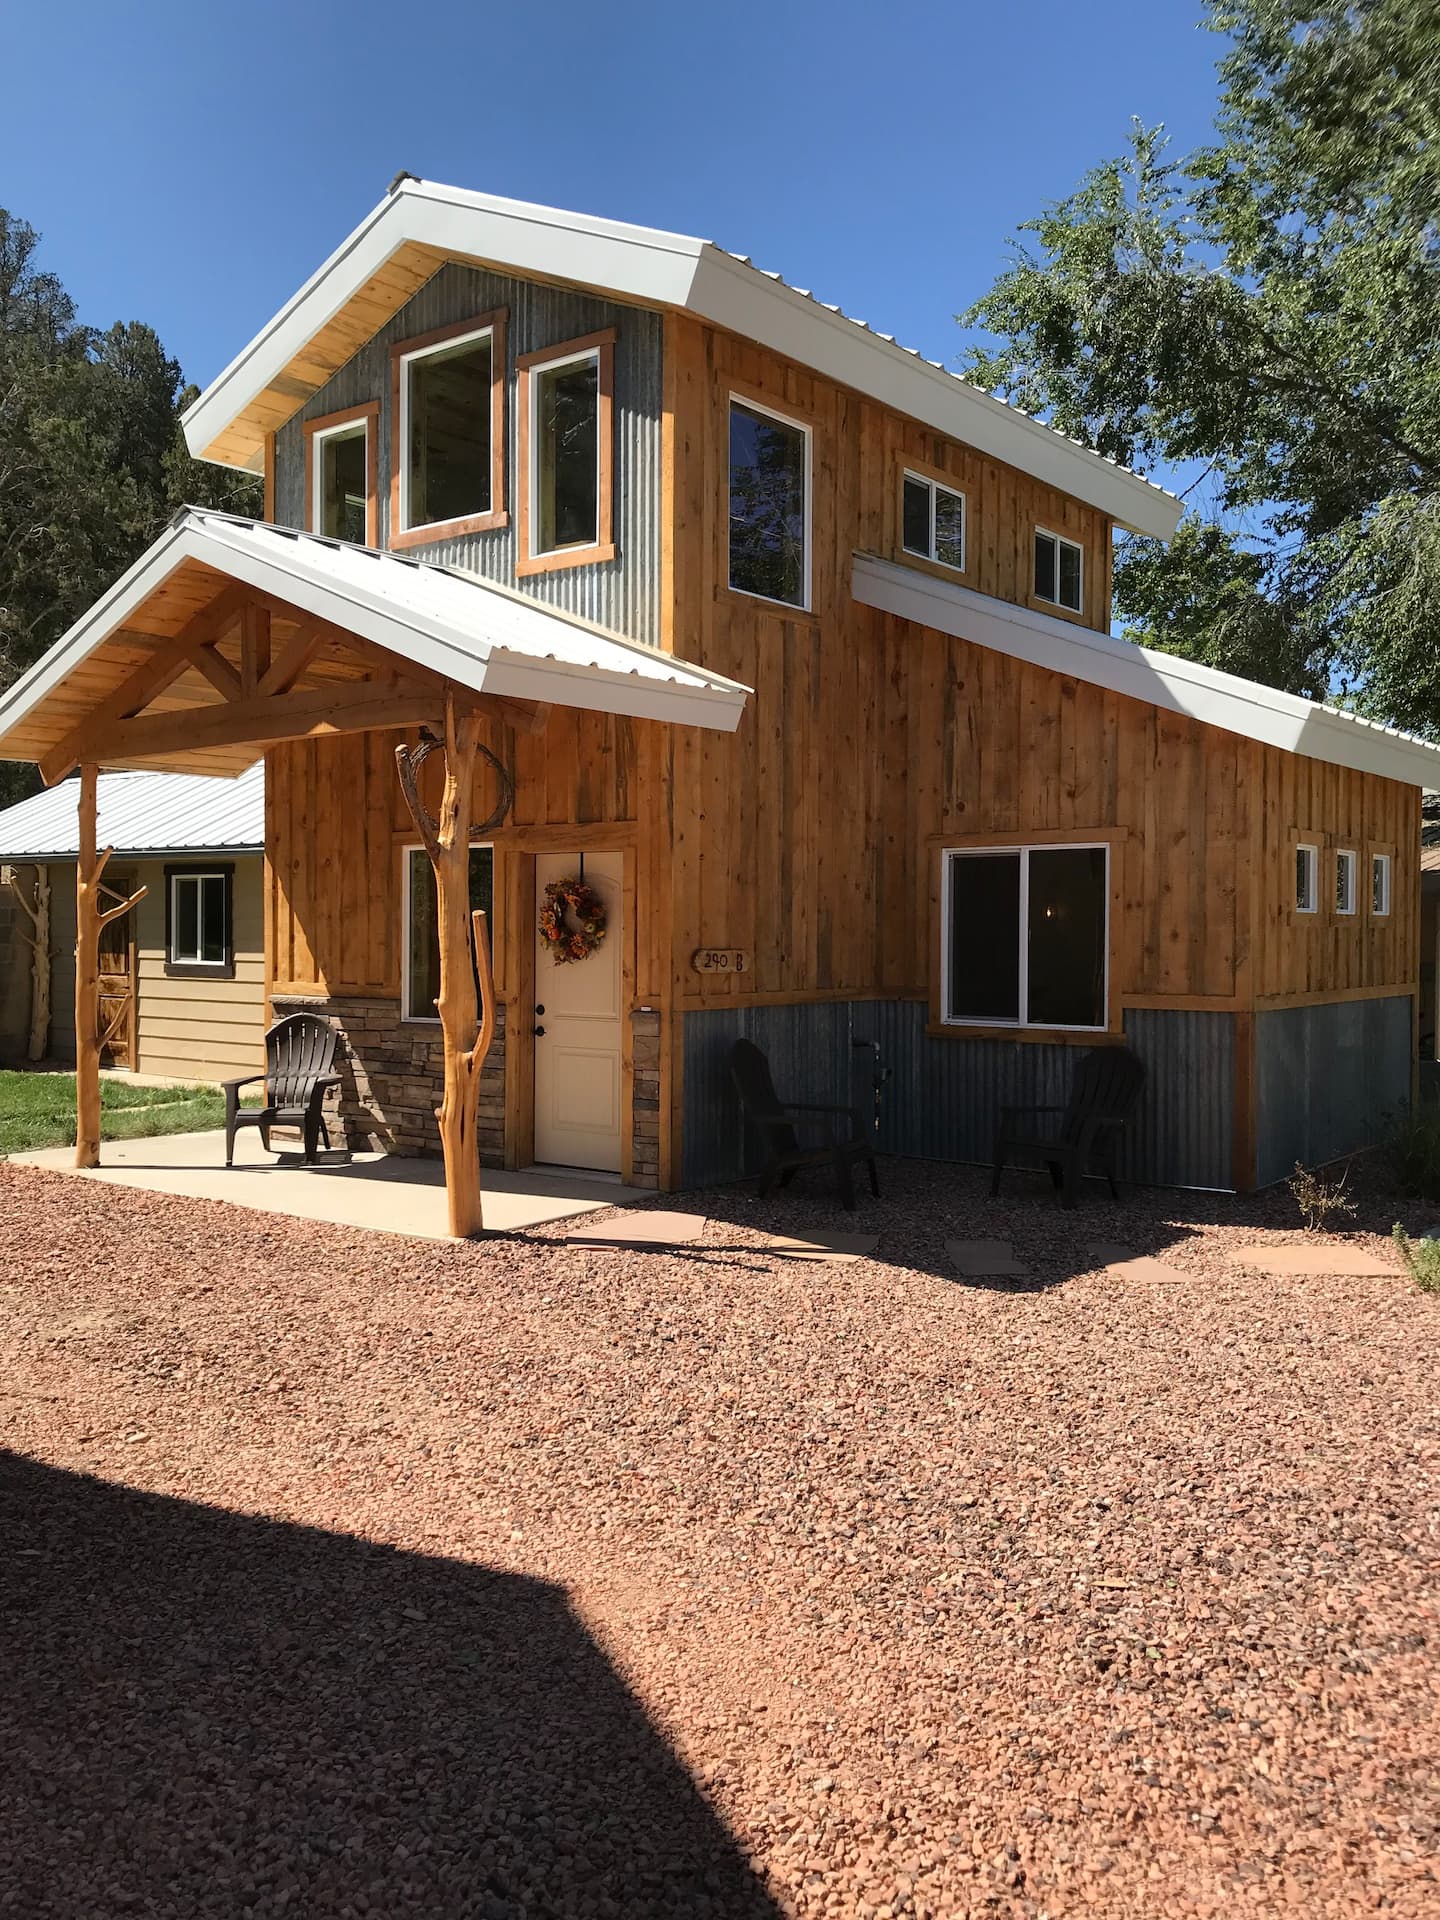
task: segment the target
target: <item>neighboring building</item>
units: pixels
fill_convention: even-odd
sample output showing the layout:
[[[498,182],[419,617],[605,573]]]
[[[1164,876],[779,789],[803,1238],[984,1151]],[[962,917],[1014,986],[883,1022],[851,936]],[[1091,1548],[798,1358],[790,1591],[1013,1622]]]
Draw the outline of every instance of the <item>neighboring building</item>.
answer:
[[[236,780],[160,772],[110,771],[99,778],[99,844],[115,848],[103,881],[123,898],[143,884],[148,892],[135,911],[107,927],[102,938],[101,1036],[104,1065],[200,1083],[255,1070],[264,1063],[263,768],[259,763]],[[44,870],[50,889],[51,937],[50,1060],[71,1065],[75,1056],[74,1019],[77,825],[76,782],[69,780],[0,812],[0,862],[16,870],[27,897],[33,899],[37,871]],[[0,935],[0,967],[6,979],[0,1049],[10,1061],[25,1058],[30,1002],[30,954],[21,936],[26,916],[14,909]]]
[[[486,1071],[480,1142],[487,1159],[613,1167],[637,1185],[705,1183],[737,1175],[744,1143],[724,1060],[740,1033],[769,1050],[783,1091],[809,1098],[864,1097],[874,1042],[892,1069],[879,1118],[882,1148],[938,1158],[984,1158],[998,1103],[1063,1099],[1078,1044],[1131,1042],[1150,1067],[1128,1163],[1138,1179],[1247,1189],[1368,1143],[1410,1089],[1416,1048],[1419,789],[1440,782],[1440,752],[1406,735],[1111,637],[1111,550],[1117,527],[1168,539],[1182,509],[1170,495],[710,243],[404,179],[191,407],[185,428],[196,455],[265,475],[267,524],[189,510],[0,704],[0,748],[60,778],[76,760],[235,772],[266,751],[267,984],[274,1010],[320,1008],[343,1030],[348,1125],[401,1149],[432,1144],[439,1079],[429,873],[396,783],[394,751],[453,698],[488,715],[486,742],[514,778],[515,804],[473,850],[472,886],[493,917],[501,1035]],[[545,887],[582,871],[610,914],[606,945],[582,963],[557,967],[535,931]],[[476,811],[489,812],[496,787],[482,770]]]

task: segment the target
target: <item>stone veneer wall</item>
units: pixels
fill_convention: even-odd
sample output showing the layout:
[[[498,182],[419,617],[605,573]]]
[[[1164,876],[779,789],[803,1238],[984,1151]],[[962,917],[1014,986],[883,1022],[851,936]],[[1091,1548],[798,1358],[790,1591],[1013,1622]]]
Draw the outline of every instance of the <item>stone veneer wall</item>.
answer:
[[[341,1077],[339,1116],[349,1149],[370,1144],[398,1155],[439,1154],[440,1140],[435,1111],[443,1091],[443,1043],[438,1025],[401,1021],[398,999],[343,997],[274,996],[274,1017],[300,1011],[326,1015],[340,1033],[335,1066]],[[505,1007],[497,1009],[497,1032],[482,1075],[478,1122],[482,1165],[500,1167],[504,1158],[504,1097]]]
[[[273,1017],[304,1011],[327,1016],[340,1034],[335,1066],[342,1078],[337,1111],[348,1149],[372,1145],[400,1155],[439,1154],[440,1142],[435,1113],[443,1088],[443,1045],[438,1026],[401,1021],[398,1001],[382,998],[274,995]],[[640,1008],[632,1016],[633,1082],[632,1183],[638,1187],[657,1187],[660,1114],[660,1017],[654,1009]],[[479,1110],[479,1135],[482,1165],[504,1166],[505,1006],[498,1008],[496,1036],[482,1076]]]

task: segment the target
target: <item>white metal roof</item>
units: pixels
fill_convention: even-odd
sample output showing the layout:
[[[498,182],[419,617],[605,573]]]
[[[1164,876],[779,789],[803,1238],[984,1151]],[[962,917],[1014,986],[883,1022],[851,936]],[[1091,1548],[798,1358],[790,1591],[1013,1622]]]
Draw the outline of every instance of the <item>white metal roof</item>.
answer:
[[[1005,603],[916,569],[858,552],[853,560],[852,593],[864,605],[1297,754],[1416,785],[1440,787],[1440,746],[1355,715],[1029,609]]]
[[[1183,504],[1168,492],[846,314],[708,241],[409,178],[396,186],[185,412],[184,425],[191,452],[202,459],[217,436],[265,389],[399,248],[411,242],[512,270],[605,290],[644,304],[684,309],[807,366],[1096,507],[1127,528],[1169,540],[1180,517]]]
[[[234,779],[190,774],[124,770],[102,773],[97,781],[98,843],[126,856],[261,851],[264,845],[263,764],[258,763]],[[78,853],[78,780],[70,779],[0,812],[0,858],[15,861],[75,858]]]
[[[737,727],[749,689],[657,650],[633,643],[522,594],[452,569],[223,514],[186,507],[128,571],[0,700],[0,758],[35,758],[24,724],[80,663],[103,644],[187,560],[201,563],[358,635],[473,692],[730,731]]]

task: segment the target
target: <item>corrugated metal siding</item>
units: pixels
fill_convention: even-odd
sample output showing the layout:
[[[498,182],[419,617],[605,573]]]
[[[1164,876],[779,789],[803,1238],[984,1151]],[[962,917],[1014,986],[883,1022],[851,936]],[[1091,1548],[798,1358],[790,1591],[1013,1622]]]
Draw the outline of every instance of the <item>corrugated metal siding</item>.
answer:
[[[1255,1025],[1258,1180],[1264,1186],[1290,1176],[1297,1161],[1313,1168],[1377,1142],[1409,1097],[1412,1038],[1409,995],[1274,1010],[1257,1014]]]
[[[277,436],[276,521],[300,529],[305,520],[303,422],[361,402],[379,401],[380,542],[388,545],[391,462],[390,346],[394,343],[496,308],[507,307],[507,497],[511,526],[407,551],[412,557],[439,560],[519,588],[548,604],[649,644],[658,644],[661,523],[662,316],[571,291],[452,263],[442,267],[390,322],[323,386]],[[518,405],[514,357],[613,326],[617,329],[615,356],[615,561],[515,579]]]
[[[884,1153],[984,1164],[991,1152],[996,1111],[1001,1104],[1064,1105],[1068,1095],[1077,1052],[1072,1046],[926,1036],[928,1009],[917,1001],[864,1001],[690,1012],[684,1022],[684,1180],[690,1186],[738,1178],[745,1169],[739,1112],[726,1070],[727,1049],[742,1034],[767,1052],[781,1097],[854,1103],[871,1112],[872,1041],[893,1073],[882,1089],[878,1143]],[[1149,1069],[1146,1092],[1121,1156],[1126,1177],[1146,1184],[1230,1187],[1234,1074],[1232,1017],[1226,1014],[1145,1010],[1126,1014],[1126,1035]]]

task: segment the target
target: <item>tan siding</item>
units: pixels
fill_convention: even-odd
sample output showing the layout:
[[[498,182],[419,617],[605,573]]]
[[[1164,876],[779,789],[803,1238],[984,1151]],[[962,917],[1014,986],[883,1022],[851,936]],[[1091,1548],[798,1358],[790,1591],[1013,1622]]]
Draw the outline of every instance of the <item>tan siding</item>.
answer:
[[[137,877],[150,891],[137,910],[138,1068],[143,1073],[211,1081],[263,1067],[264,981],[261,862],[258,856],[223,856],[233,860],[236,968],[233,981],[170,977],[165,973],[165,861],[138,862]]]

